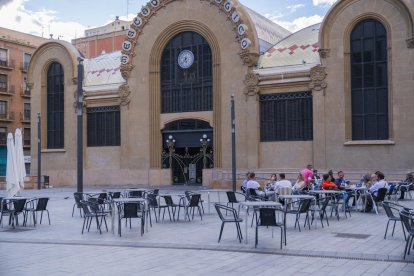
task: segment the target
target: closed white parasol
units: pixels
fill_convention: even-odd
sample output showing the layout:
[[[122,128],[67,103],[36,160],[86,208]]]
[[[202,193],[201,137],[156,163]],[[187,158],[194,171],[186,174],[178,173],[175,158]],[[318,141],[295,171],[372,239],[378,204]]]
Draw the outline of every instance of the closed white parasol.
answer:
[[[26,172],[24,158],[23,148],[22,137],[22,133],[21,131],[18,127],[15,132],[15,145],[16,159],[16,163],[17,179],[21,189],[24,189],[24,181],[26,176]]]
[[[20,187],[17,176],[18,174],[16,168],[16,155],[15,146],[12,133],[9,133],[7,137],[7,157],[6,178],[8,197],[13,197],[19,193],[20,189]]]

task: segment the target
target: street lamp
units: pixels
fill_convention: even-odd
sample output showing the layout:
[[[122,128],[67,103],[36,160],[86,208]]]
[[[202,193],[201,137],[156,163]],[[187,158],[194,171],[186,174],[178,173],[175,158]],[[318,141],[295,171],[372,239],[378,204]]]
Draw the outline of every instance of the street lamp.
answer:
[[[84,71],[83,58],[78,56],[78,65],[77,70],[78,68],[77,87],[77,107],[76,111],[77,115],[77,192],[83,192],[83,83]]]
[[[207,150],[210,143],[210,140],[206,134],[203,134],[201,140],[200,138],[201,146],[202,146],[200,150],[202,152],[203,160],[203,169],[206,169],[207,165]]]
[[[171,135],[169,135],[167,141],[166,139],[166,143],[168,150],[169,164],[169,168],[173,167],[172,166],[172,158],[175,151],[175,142],[176,142],[173,136]]]

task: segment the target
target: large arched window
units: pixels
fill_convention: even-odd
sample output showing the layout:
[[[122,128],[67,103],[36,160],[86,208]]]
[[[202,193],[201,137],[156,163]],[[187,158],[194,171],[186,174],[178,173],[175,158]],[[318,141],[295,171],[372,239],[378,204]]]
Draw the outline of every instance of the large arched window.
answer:
[[[212,55],[210,46],[202,36],[194,32],[182,32],[174,37],[167,45],[163,52],[161,63],[161,112],[166,113],[185,112],[212,111]]]
[[[61,64],[54,62],[50,66],[47,72],[47,149],[59,149],[64,147],[64,73]]]
[[[352,114],[352,140],[384,140],[389,138],[388,107],[388,85],[387,62],[387,35],[386,30],[382,24],[375,20],[369,19],[361,22],[354,28],[351,34],[351,80]]]

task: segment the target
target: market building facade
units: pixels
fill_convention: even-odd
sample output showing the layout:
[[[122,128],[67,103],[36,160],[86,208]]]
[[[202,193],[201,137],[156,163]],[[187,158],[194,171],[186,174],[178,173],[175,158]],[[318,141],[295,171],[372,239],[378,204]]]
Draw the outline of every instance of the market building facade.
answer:
[[[413,2],[404,0],[377,0],[374,5],[368,0],[342,0],[333,5],[323,22],[292,34],[236,1],[216,0],[153,0],[143,7],[127,31],[120,51],[85,60],[84,101],[84,176],[86,185],[110,184],[114,185],[137,184],[161,185],[182,184],[229,187],[231,176],[231,140],[230,99],[234,94],[236,119],[236,157],[238,174],[253,170],[265,176],[275,171],[295,172],[309,163],[320,169],[348,170],[358,176],[368,170],[383,170],[397,176],[413,169],[414,161],[413,133],[414,113],[412,88],[414,84],[414,61]],[[74,106],[77,83],[77,66],[80,53],[72,44],[51,40],[40,47],[34,54],[29,68],[32,114],[42,113],[42,171],[50,177],[53,185],[74,185],[76,181],[76,115]],[[37,147],[32,147],[32,167],[36,167]],[[37,138],[36,123],[32,121],[32,145]]]

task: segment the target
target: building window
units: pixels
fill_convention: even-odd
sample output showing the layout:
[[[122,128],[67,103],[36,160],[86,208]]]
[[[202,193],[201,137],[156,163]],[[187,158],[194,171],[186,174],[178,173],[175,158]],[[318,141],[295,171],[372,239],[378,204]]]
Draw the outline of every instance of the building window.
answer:
[[[0,47],[0,66],[8,66],[8,53],[7,49],[1,49]]]
[[[3,74],[0,74],[0,92],[7,92],[8,84],[8,80],[7,75]]]
[[[202,36],[194,32],[183,32],[174,37],[167,45],[163,52],[161,62],[161,109],[162,113],[190,112],[205,111],[211,111],[213,106],[212,83],[212,54],[210,46]]]
[[[31,58],[32,55],[28,53],[24,53],[23,62],[23,70],[27,70],[30,62]]]
[[[31,142],[31,129],[29,128],[24,128],[23,133],[23,142],[24,146],[30,146]]]
[[[5,119],[7,119],[7,101],[0,101],[0,118]]]
[[[369,19],[361,22],[354,28],[351,34],[351,94],[352,116],[352,140],[385,140],[389,138],[388,101],[387,46],[387,35],[386,30],[382,24],[378,21]]]
[[[284,93],[260,95],[260,138],[262,142],[273,141],[307,141],[313,139],[313,121],[312,96],[311,92],[301,92],[299,93]]]
[[[6,145],[7,143],[7,127],[0,127],[0,145]]]
[[[31,116],[30,118],[31,114],[31,108],[30,103],[24,103],[23,119],[24,120],[30,120]]]
[[[58,149],[64,147],[64,74],[62,66],[58,63],[54,62],[50,66],[47,73],[47,149]]]
[[[120,146],[120,110],[119,106],[110,106],[108,107],[96,107],[87,109],[87,147],[110,146]]]

